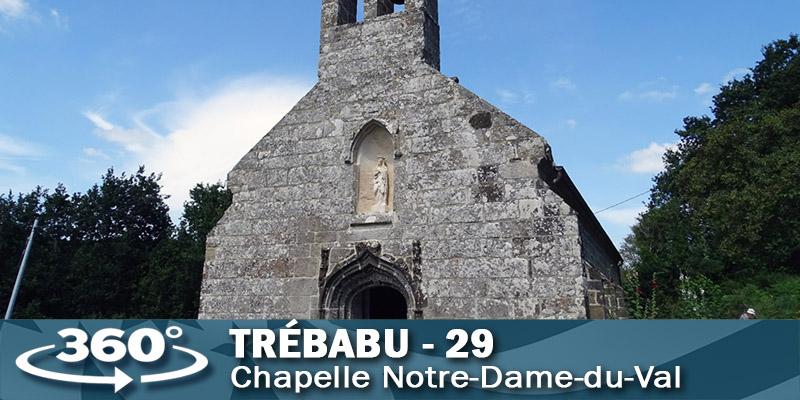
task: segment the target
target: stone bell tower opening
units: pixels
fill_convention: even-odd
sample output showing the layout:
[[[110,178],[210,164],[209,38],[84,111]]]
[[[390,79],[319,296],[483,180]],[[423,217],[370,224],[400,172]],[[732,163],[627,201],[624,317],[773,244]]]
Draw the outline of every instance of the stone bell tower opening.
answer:
[[[355,296],[350,306],[350,314],[353,319],[408,319],[408,309],[405,298],[399,291],[387,286],[379,286],[365,289]]]
[[[336,25],[344,25],[364,21],[364,20],[403,11],[405,10],[405,0],[329,0],[329,7],[334,16],[332,21]]]
[[[381,76],[391,76],[416,63],[426,64],[438,70],[440,61],[438,13],[438,0],[363,0],[363,3],[356,0],[322,0],[320,42],[319,76],[321,81],[325,81],[329,78],[340,80],[345,76],[360,76],[368,71],[381,70]],[[341,82],[355,82],[348,78]]]

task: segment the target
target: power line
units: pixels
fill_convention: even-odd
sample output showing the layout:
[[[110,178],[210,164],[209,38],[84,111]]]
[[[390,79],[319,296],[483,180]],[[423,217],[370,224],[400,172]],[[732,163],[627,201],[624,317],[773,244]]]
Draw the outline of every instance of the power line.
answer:
[[[648,190],[641,193],[635,195],[622,201],[605,208],[602,209],[598,211],[594,212],[594,214],[598,214],[605,211],[613,208],[628,202],[651,192]]]

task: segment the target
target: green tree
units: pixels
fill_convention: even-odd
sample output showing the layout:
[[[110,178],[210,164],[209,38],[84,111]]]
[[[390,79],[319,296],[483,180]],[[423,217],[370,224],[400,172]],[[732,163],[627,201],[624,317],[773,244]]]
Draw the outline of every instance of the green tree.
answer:
[[[190,200],[184,204],[184,212],[177,234],[173,239],[163,242],[148,261],[139,281],[137,302],[140,306],[140,316],[148,318],[196,318],[199,305],[199,295],[202,278],[206,238],[208,234],[222,216],[232,201],[232,193],[221,184],[209,185],[198,184],[190,193]]]
[[[641,290],[649,290],[646,280],[656,273],[663,282],[665,295],[672,306],[663,308],[662,318],[680,315],[680,276],[704,277],[731,292],[750,284],[760,288],[770,287],[777,281],[800,273],[800,168],[800,43],[794,34],[786,40],[776,41],[763,48],[763,57],[746,77],[724,84],[714,99],[713,116],[686,118],[682,129],[676,132],[680,139],[677,148],[665,154],[666,169],[655,178],[647,211],[633,230],[631,245],[636,255],[635,269],[639,272]],[[731,308],[745,306],[728,304],[728,310],[718,312],[720,316],[736,315]],[[792,303],[796,311],[800,303]]]
[[[40,187],[28,194],[14,196],[11,192],[0,197],[0,299],[3,309],[8,302],[17,273],[18,267],[29,231],[35,217],[41,210],[41,199],[45,192]]]
[[[84,193],[69,194],[62,184],[51,191],[38,188],[27,194],[0,196],[0,300],[4,306],[8,301],[27,236],[34,219],[38,216],[40,220],[26,274],[14,314],[16,318],[130,318],[134,317],[193,318],[197,315],[206,237],[230,204],[232,195],[222,184],[198,185],[192,189],[181,220],[177,227],[172,224],[157,174],[148,174],[142,166],[135,174],[116,174],[111,169],[101,178],[101,182]]]
[[[217,183],[212,185],[200,184],[196,185],[190,192],[190,200],[184,204],[184,212],[180,227],[180,232],[205,247],[206,237],[217,223],[232,202],[232,193],[221,184]]]
[[[80,246],[72,256],[65,282],[70,287],[82,287],[83,291],[77,291],[67,300],[72,302],[70,310],[80,316],[98,318],[113,318],[129,316],[135,313],[136,305],[131,300],[135,297],[136,283],[146,263],[159,244],[170,237],[173,231],[173,225],[169,217],[165,197],[160,192],[159,176],[154,174],[146,175],[142,166],[136,174],[115,176],[112,169],[103,177],[101,184],[96,185],[84,194],[74,195],[77,230],[76,235]]]
[[[112,169],[103,176],[100,184],[94,186],[84,194],[69,195],[61,184],[52,193],[39,188],[26,195],[19,195],[16,199],[9,195],[0,199],[0,238],[3,238],[0,253],[3,265],[0,292],[3,305],[7,304],[26,237],[35,216],[39,215],[40,220],[27,270],[15,311],[15,317],[22,318],[46,317],[51,318],[97,318],[126,317],[135,315],[138,307],[133,300],[136,296],[136,284],[144,266],[160,243],[171,238],[175,229],[168,215],[168,208],[160,191],[159,176],[145,173],[141,167],[136,173],[115,175]]]

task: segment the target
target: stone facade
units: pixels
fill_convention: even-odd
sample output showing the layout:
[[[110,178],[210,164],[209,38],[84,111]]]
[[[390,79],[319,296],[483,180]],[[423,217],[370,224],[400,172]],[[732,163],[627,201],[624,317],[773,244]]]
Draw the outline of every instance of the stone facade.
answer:
[[[439,72],[439,30],[436,0],[405,0],[405,11],[395,13],[390,0],[365,0],[365,21],[355,22],[356,0],[323,0],[318,84],[229,172],[228,181],[234,201],[208,239],[199,318],[377,318],[382,303],[397,302],[407,318],[602,318],[622,316],[619,273],[620,256],[563,169],[555,165],[545,139]]]

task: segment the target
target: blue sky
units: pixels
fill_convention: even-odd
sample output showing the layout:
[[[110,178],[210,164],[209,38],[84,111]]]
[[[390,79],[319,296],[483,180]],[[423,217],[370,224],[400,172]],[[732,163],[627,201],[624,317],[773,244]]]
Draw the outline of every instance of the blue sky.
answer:
[[[0,0],[0,190],[28,191],[37,185],[52,187],[61,181],[72,191],[85,191],[109,167],[130,171],[140,164],[164,173],[163,183],[176,214],[194,182],[223,180],[226,172],[316,81],[320,0],[154,1],[90,1]],[[557,163],[565,166],[592,208],[600,209],[648,189],[654,174],[661,168],[660,155],[672,142],[684,116],[709,113],[710,98],[726,80],[743,74],[760,56],[760,46],[799,30],[800,1],[694,1],[440,0],[443,74],[460,77],[461,83],[544,136],[551,143]],[[613,239],[619,243],[642,208],[643,197],[597,215]]]

